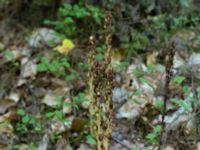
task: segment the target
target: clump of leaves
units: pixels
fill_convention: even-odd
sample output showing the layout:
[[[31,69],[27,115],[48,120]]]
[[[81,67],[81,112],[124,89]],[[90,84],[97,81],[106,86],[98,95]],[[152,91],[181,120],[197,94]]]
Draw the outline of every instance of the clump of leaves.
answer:
[[[104,14],[102,10],[95,6],[89,5],[85,5],[81,3],[77,4],[64,3],[64,4],[59,10],[58,15],[58,19],[53,21],[47,20],[46,19],[45,24],[49,25],[53,27],[57,30],[63,35],[67,36],[68,37],[75,37],[79,34],[83,34],[85,29],[84,27],[79,28],[81,27],[78,25],[82,22],[86,22],[85,25],[94,24],[100,25],[102,21]]]
[[[64,116],[65,116],[63,112],[63,104],[65,106],[63,103],[63,97],[57,97],[56,101],[56,105],[54,107],[53,105],[53,110],[52,111],[48,111],[46,114],[46,117],[49,118],[55,118],[61,121],[66,121]]]
[[[31,144],[28,144],[26,150],[38,150],[38,149],[33,143],[29,143]],[[17,150],[22,148],[20,148],[20,145],[19,145],[14,145],[13,148],[14,150],[17,149]],[[4,150],[13,150],[9,147],[8,147]]]
[[[65,102],[63,99],[63,97],[58,97],[56,100],[56,104],[57,105],[53,106],[53,110],[48,112],[46,115],[47,118],[51,118],[54,117],[58,119],[58,120],[65,121],[65,117],[63,116],[65,116],[63,112],[63,107],[72,107],[74,109],[79,109],[81,104],[85,101],[88,101],[88,99],[87,99],[85,94],[81,92],[76,95],[72,97],[72,101],[70,102]]]
[[[17,122],[16,129],[16,130],[19,134],[23,134],[22,135],[27,133],[30,129],[31,130],[35,132],[38,132],[42,130],[43,127],[42,126],[36,117],[30,114],[27,114],[25,110],[23,109],[18,109],[18,111],[17,112],[20,117],[21,117],[21,121]]]
[[[149,142],[149,143],[153,144],[157,144],[158,142],[158,136],[160,135],[162,128],[160,125],[156,125],[153,129],[153,131],[146,136],[146,137]]]
[[[44,56],[40,58],[40,63],[37,64],[37,71],[42,73],[43,72],[51,73],[52,74],[58,77],[62,77],[66,79],[67,80],[73,80],[77,75],[76,71],[74,71],[71,67],[70,63],[69,63],[67,58],[66,57],[64,58],[58,58],[51,60],[50,60],[46,57]]]

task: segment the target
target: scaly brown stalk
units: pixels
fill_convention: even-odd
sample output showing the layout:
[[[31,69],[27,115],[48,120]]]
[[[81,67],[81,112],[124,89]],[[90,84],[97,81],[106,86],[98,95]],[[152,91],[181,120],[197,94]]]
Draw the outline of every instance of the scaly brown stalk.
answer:
[[[167,110],[167,102],[169,101],[170,95],[170,89],[169,87],[171,79],[173,75],[172,69],[173,65],[174,53],[174,49],[175,47],[173,41],[169,46],[166,53],[165,54],[165,70],[166,74],[165,81],[165,87],[163,88],[165,88],[164,92],[165,90],[164,97],[164,103],[162,115],[162,123],[161,121],[162,127],[160,143],[160,149],[162,150],[164,145],[165,145],[165,139],[166,141],[165,132],[165,118]]]
[[[90,87],[91,99],[90,107],[91,133],[95,136],[97,144],[97,150],[109,150],[112,128],[112,100],[113,78],[113,71],[110,63],[111,61],[111,15],[112,14],[108,13],[105,18],[104,26],[105,32],[105,40],[106,50],[105,54],[104,59],[103,61],[99,61],[95,60],[96,50],[96,43],[94,37],[91,37],[90,40],[92,46],[93,52],[92,56],[89,62],[90,68],[90,73],[89,71],[90,77],[89,83]]]

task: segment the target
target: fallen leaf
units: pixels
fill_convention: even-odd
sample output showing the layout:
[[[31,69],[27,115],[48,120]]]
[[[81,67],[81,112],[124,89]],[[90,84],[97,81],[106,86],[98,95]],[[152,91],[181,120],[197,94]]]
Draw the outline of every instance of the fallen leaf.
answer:
[[[22,68],[21,69],[21,77],[23,78],[32,77],[30,78],[35,78],[35,77],[37,73],[37,69],[36,62],[34,60],[30,60],[27,58],[23,58],[21,61]]]
[[[20,98],[18,93],[11,93],[8,98],[12,100],[17,103],[18,102]]]
[[[148,54],[146,60],[146,62],[148,65],[153,64],[157,63],[156,62],[156,54],[157,56],[156,52],[151,52],[149,53]]]
[[[51,120],[51,128],[53,133],[60,133],[64,132],[66,128],[65,127],[64,123],[63,122],[56,119],[52,119],[54,120]]]
[[[14,101],[10,99],[1,99],[0,102],[0,114],[4,114],[8,109],[16,104],[15,101]]]
[[[63,44],[56,47],[55,46],[55,50],[56,50],[62,54],[67,54],[75,47],[74,43],[70,40],[68,39],[64,39],[62,43]]]
[[[48,145],[49,143],[49,139],[48,134],[45,134],[39,144],[38,150],[47,150]]]
[[[74,118],[72,122],[72,126],[71,129],[75,132],[79,132],[83,131],[84,128],[87,122],[84,118],[79,117],[75,117],[77,118]]]
[[[63,112],[65,114],[70,114],[72,112],[72,108],[70,104],[71,104],[71,99],[68,97],[64,99]]]
[[[46,104],[46,105],[51,107],[57,105],[58,103],[58,101],[59,97],[63,96],[67,96],[69,93],[69,88],[59,88],[53,91],[51,90],[47,91],[47,92],[42,101],[42,103]]]

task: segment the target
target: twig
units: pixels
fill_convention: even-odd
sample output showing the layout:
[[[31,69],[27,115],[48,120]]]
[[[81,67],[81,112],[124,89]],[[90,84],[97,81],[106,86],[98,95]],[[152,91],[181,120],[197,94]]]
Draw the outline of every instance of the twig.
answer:
[[[122,146],[126,148],[128,150],[130,150],[132,148],[130,147],[118,139],[116,137],[112,136],[112,140],[117,143],[118,143]]]

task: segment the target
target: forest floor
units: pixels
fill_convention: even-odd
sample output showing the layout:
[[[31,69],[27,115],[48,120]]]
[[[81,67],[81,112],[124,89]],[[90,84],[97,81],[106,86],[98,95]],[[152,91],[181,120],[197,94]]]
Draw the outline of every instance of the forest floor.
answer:
[[[89,119],[88,111],[89,103],[88,95],[87,70],[84,65],[87,61],[88,54],[84,53],[84,48],[78,48],[72,49],[68,56],[61,54],[55,50],[56,46],[60,45],[61,40],[53,34],[54,30],[47,28],[38,28],[32,31],[20,25],[13,24],[7,25],[6,21],[0,23],[0,84],[0,149],[39,150],[89,150],[95,142],[89,133],[88,123]],[[112,64],[115,71],[115,86],[113,90],[113,102],[114,106],[113,111],[113,130],[111,144],[111,150],[122,150],[157,149],[159,144],[160,126],[162,115],[163,100],[166,94],[165,88],[166,80],[166,73],[164,61],[159,62],[158,55],[164,55],[153,51],[143,56],[143,55],[135,57],[132,62],[128,62],[127,67],[122,69],[118,66],[123,65],[120,58],[120,54],[112,57]],[[170,40],[169,45],[175,43],[175,52],[173,58],[172,77],[169,86],[169,100],[166,105],[165,128],[164,150],[200,150],[200,114],[199,116],[200,84],[200,25],[192,29],[179,29]],[[188,45],[199,49],[195,52],[188,51]],[[53,40],[57,41],[54,46],[48,43]],[[184,40],[187,45],[182,44]],[[82,62],[77,63],[81,58]]]

